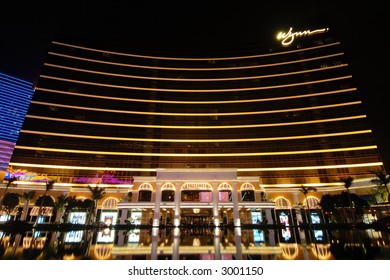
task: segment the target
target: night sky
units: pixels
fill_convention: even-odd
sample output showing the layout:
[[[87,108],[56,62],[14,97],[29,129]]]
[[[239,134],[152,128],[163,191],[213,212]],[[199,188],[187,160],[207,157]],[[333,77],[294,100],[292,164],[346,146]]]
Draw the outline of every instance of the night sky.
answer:
[[[235,4],[227,4],[222,1],[218,4],[213,1],[182,1],[178,3],[170,1],[148,1],[122,1],[115,3],[96,4],[90,0],[88,9],[80,7],[79,1],[70,1],[65,5],[42,8],[35,7],[23,20],[3,20],[0,24],[0,72],[32,82],[36,84],[51,40],[63,36],[79,37],[86,43],[106,43],[129,47],[133,50],[146,51],[174,51],[185,52],[229,50],[233,48],[249,46],[269,40],[273,40],[277,31],[286,30],[291,26],[296,30],[303,30],[330,27],[337,34],[347,55],[354,80],[367,114],[381,156],[388,173],[390,169],[390,137],[389,115],[390,98],[386,86],[390,79],[388,67],[389,53],[386,53],[387,19],[386,9],[376,1],[372,1],[375,6],[369,6],[369,2],[352,2],[354,5],[340,4],[341,1],[324,1],[324,5],[317,1],[277,1],[277,4],[259,4],[265,1],[239,1]],[[133,4],[123,4],[129,2]]]

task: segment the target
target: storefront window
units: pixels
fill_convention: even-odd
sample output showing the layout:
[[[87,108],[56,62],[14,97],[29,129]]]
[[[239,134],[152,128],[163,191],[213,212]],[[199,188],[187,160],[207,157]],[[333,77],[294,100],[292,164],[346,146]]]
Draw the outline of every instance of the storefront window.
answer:
[[[149,202],[151,201],[152,193],[151,191],[144,190],[140,190],[138,196],[138,201],[143,202]]]
[[[163,191],[162,192],[162,201],[174,201],[174,198],[175,192],[171,190],[165,190]]]

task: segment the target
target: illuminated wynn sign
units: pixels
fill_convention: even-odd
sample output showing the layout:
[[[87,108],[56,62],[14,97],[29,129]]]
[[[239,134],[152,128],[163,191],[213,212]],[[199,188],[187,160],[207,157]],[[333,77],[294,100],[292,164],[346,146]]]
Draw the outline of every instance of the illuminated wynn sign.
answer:
[[[321,33],[327,32],[329,29],[330,28],[326,28],[314,30],[309,30],[294,32],[292,32],[292,28],[291,26],[289,30],[287,33],[283,32],[279,32],[277,35],[277,40],[281,42],[283,46],[289,46],[294,40],[294,39],[298,37],[309,36]]]

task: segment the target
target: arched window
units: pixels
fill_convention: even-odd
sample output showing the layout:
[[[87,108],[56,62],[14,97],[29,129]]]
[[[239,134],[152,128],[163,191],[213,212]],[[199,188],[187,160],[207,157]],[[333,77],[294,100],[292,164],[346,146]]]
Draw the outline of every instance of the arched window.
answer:
[[[310,209],[320,208],[319,203],[320,202],[318,198],[313,196],[308,196],[307,198],[307,202]],[[304,203],[305,208],[307,208],[306,201],[306,200],[305,198],[303,205]]]
[[[193,182],[189,183],[186,183],[181,186],[181,199],[182,201],[203,202],[212,202],[212,187],[209,183],[203,182]]]
[[[219,202],[227,202],[232,201],[232,189],[231,185],[225,182],[223,183],[221,183],[218,187],[218,192]]]
[[[290,201],[283,197],[279,197],[275,199],[275,208],[278,209],[291,209],[291,205]]]
[[[102,209],[117,209],[118,200],[116,198],[110,197],[106,199],[105,199],[102,204]]]
[[[244,201],[255,201],[255,190],[254,186],[250,183],[245,183],[241,186],[240,191],[241,189],[241,200]]]
[[[138,201],[141,202],[149,202],[151,201],[153,188],[151,184],[147,183],[142,183],[138,189]]]
[[[174,185],[171,183],[166,183],[162,186],[161,190],[162,194],[162,201],[174,201],[175,191],[175,185]]]

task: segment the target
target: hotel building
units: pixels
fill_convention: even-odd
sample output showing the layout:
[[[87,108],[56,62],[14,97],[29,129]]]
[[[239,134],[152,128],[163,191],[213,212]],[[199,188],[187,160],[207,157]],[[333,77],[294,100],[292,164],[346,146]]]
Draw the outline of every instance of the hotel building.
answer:
[[[17,140],[28,108],[33,95],[33,84],[31,83],[3,73],[0,73],[0,180],[3,180],[11,159],[12,153]]]
[[[100,219],[123,223],[159,224],[232,224],[236,226],[260,222],[292,224],[303,218],[293,210],[308,202],[310,208],[316,208],[322,194],[341,192],[345,189],[339,178],[353,176],[354,182],[349,191],[367,195],[371,186],[370,170],[383,170],[383,164],[379,156],[358,91],[354,83],[342,45],[328,29],[312,31],[282,33],[271,43],[229,50],[192,53],[151,51],[137,52],[114,45],[87,44],[80,42],[53,41],[11,160],[9,172],[19,175],[18,190],[31,189],[43,191],[45,179],[56,179],[54,189],[49,193],[54,197],[63,193],[89,198],[88,185],[104,187],[107,194],[99,203]],[[302,186],[317,188],[306,199],[300,190]]]

